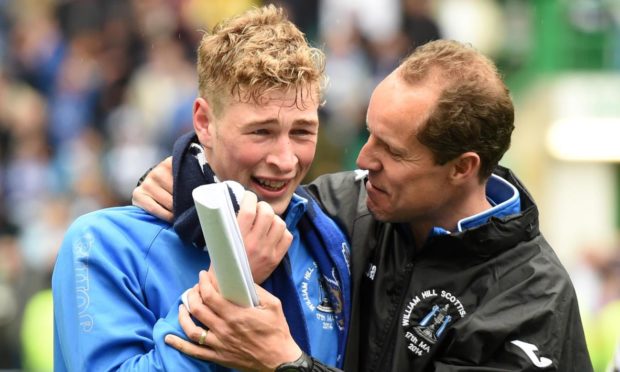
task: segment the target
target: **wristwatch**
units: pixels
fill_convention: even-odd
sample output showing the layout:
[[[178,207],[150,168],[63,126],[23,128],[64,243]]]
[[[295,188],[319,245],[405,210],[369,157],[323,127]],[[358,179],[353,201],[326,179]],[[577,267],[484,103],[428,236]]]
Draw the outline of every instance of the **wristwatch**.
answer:
[[[313,368],[314,363],[312,358],[303,351],[301,355],[296,361],[283,363],[276,367],[275,372],[311,372]]]

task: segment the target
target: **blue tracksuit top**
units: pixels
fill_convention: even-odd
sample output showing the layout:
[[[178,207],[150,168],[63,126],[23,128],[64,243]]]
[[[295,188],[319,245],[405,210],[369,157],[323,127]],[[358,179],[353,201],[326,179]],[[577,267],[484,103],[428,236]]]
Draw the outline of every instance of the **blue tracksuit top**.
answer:
[[[210,262],[207,252],[182,242],[170,224],[154,217],[138,208],[129,206],[99,210],[78,218],[68,230],[58,256],[52,279],[54,298],[54,337],[55,371],[101,371],[114,370],[177,371],[198,370],[225,371],[229,369],[189,357],[166,345],[164,341],[165,335],[171,333],[187,339],[178,322],[178,308],[181,293],[198,282],[198,272],[209,267]],[[327,340],[334,347],[324,348],[314,356],[333,365],[336,358],[337,343],[335,332],[306,325],[311,347]],[[295,236],[294,245],[297,251],[305,249],[297,232],[297,218],[290,226],[287,218],[287,226]],[[291,259],[292,270],[303,270]]]

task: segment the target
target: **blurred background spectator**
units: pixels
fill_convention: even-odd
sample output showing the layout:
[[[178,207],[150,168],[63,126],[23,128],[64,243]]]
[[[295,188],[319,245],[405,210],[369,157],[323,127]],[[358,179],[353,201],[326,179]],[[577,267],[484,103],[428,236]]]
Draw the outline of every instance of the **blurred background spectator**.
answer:
[[[223,18],[268,1],[254,0],[0,0],[0,370],[51,370],[51,324],[49,280],[59,243],[68,224],[78,216],[94,209],[129,203],[133,185],[146,169],[168,154],[176,136],[191,129],[191,108],[196,92],[195,47],[203,32]],[[620,147],[617,142],[620,137],[620,2],[616,0],[274,0],[328,57],[327,70],[330,81],[321,115],[319,149],[309,179],[321,173],[355,168],[355,158],[366,138],[365,123],[366,105],[373,87],[418,45],[442,37],[469,42],[497,61],[516,99],[517,119],[513,144],[502,163],[516,169],[540,205],[542,229],[573,276],[580,301],[595,370],[604,372],[620,339]]]

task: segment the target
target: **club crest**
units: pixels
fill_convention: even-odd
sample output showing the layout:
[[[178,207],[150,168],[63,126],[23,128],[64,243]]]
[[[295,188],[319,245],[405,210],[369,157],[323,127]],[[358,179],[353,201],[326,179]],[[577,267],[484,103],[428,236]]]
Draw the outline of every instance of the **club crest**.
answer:
[[[430,352],[433,345],[437,342],[450,326],[467,314],[463,304],[457,297],[444,290],[432,289],[428,289],[416,295],[408,302],[402,315],[402,325],[405,337],[407,341],[407,349],[415,356],[422,356]]]
[[[335,278],[335,272],[330,273],[332,276],[320,276],[316,262],[305,271],[302,284],[301,293],[303,303],[314,313],[318,320],[322,322],[324,329],[331,329],[334,324],[340,329],[344,329],[344,321],[342,317],[343,308],[342,295],[339,282]],[[312,283],[318,283],[318,287],[313,292],[312,287],[316,285]]]

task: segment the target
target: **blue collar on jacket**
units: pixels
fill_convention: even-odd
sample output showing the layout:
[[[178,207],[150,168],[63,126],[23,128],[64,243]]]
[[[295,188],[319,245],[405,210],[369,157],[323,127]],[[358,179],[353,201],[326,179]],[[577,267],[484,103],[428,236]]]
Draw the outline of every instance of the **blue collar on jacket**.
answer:
[[[301,218],[302,218],[307,209],[308,200],[296,194],[293,194],[290,202],[282,218],[283,218],[288,228],[296,226]]]
[[[493,174],[487,182],[486,189],[486,196],[492,207],[480,213],[461,219],[457,224],[457,231],[459,232],[479,226],[487,222],[492,217],[496,217],[501,218],[521,212],[519,191],[511,184],[499,176]],[[451,232],[441,227],[434,227],[430,235],[433,236],[447,234]]]

